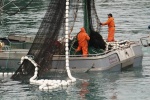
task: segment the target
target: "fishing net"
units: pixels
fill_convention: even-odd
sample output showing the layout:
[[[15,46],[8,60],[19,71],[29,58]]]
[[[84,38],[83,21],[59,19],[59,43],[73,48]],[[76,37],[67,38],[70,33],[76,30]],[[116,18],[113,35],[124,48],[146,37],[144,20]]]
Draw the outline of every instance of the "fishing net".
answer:
[[[45,71],[50,69],[52,64],[52,58],[54,54],[60,54],[60,53],[64,48],[63,44],[62,44],[56,40],[58,40],[58,36],[59,32],[63,32],[65,10],[65,1],[67,0],[51,0],[50,2],[46,13],[41,24],[36,36],[30,49],[27,55],[31,55],[35,61],[39,66],[39,74],[44,73]],[[30,61],[26,60],[24,60],[24,61],[20,66],[16,72],[12,77],[13,78],[18,77],[16,76],[33,75],[34,71],[34,67],[32,63]],[[59,52],[57,51],[61,51]]]
[[[87,2],[87,8],[89,12],[88,15],[90,33],[90,38],[89,45],[97,49],[101,49],[105,50],[106,46],[106,45],[105,41],[104,41],[102,36],[100,34],[101,28],[99,24],[100,24],[100,21],[97,15],[96,9],[95,6],[94,0],[91,0]]]
[[[52,74],[55,75],[54,72],[58,72],[59,69],[65,73],[65,45],[64,36],[65,38],[65,18],[66,0],[50,0],[50,2],[48,8],[40,26],[32,45],[28,53],[28,57],[34,60],[38,65],[39,71],[38,69],[38,74],[39,78],[43,73],[48,72],[54,73]],[[74,54],[74,51],[77,45],[78,45],[76,39],[76,35],[79,31],[81,27],[86,26],[85,28],[91,39],[89,43],[89,47],[90,47],[98,49],[105,49],[105,43],[100,34],[100,28],[99,24],[100,22],[97,15],[94,3],[94,0],[70,0],[69,11],[69,33],[70,39],[69,46],[70,54]],[[34,74],[35,69],[34,65],[30,61],[25,59],[18,69],[16,71],[12,77],[12,79],[20,78],[24,77],[31,76]],[[86,20],[88,21],[89,22],[85,23]],[[82,19],[87,19],[85,20]]]

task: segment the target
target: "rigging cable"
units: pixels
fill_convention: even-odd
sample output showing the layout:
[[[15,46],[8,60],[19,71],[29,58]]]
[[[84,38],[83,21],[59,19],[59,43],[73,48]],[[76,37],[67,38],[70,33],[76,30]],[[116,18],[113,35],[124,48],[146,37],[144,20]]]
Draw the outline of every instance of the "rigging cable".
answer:
[[[2,9],[7,5],[11,3],[16,7],[19,9],[13,13],[9,13],[6,11],[5,13],[9,15],[10,16],[14,15],[26,9],[33,1],[34,0],[31,0],[28,4],[23,7],[19,8],[14,2],[13,0],[11,1],[2,7],[0,9]]]

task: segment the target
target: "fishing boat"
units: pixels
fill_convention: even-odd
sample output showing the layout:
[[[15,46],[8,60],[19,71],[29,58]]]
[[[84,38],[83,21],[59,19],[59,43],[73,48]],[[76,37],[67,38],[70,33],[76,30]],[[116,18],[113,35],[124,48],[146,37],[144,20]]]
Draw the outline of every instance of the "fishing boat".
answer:
[[[144,37],[140,38],[141,44],[145,47],[146,47],[150,46],[150,32],[149,35]],[[150,25],[149,24],[148,29],[150,29]]]
[[[31,58],[37,63],[42,74],[45,69],[54,70],[63,70],[66,63],[66,58],[70,61],[66,64],[69,64],[70,71],[77,72],[104,71],[109,70],[116,71],[120,71],[123,69],[131,67],[141,67],[143,55],[142,51],[142,47],[140,41],[134,41],[124,40],[120,41],[108,42],[100,36],[101,30],[101,26],[99,25],[100,21],[97,15],[95,4],[94,0],[90,0],[90,2],[86,0],[73,0],[68,3],[61,3],[64,1],[58,0],[51,0],[49,6],[39,30],[35,36],[30,34],[30,35],[11,34],[6,38],[1,38],[1,40],[4,44],[0,53],[0,65],[1,69],[8,68],[17,69],[16,73],[23,73],[24,70],[30,74],[34,72],[32,66],[34,65],[30,61],[24,60],[26,57]],[[77,43],[76,34],[83,25],[86,31],[92,40],[100,40],[97,42],[89,41],[88,53],[87,57],[83,57],[81,52],[75,53],[75,49],[77,48]],[[94,33],[96,37],[92,37]],[[66,5],[70,5],[67,8]],[[83,18],[83,23],[81,19],[81,18]],[[79,12],[78,17],[76,16]]]

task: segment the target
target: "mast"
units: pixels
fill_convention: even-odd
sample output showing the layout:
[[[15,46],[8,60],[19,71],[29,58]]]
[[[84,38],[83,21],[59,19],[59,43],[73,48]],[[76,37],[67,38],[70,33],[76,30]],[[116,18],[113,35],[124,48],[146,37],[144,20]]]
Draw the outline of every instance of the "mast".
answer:
[[[89,18],[88,13],[89,15],[88,7],[87,3],[89,2],[87,0],[83,0],[83,4],[84,18],[84,27],[87,33],[90,35],[89,22]]]

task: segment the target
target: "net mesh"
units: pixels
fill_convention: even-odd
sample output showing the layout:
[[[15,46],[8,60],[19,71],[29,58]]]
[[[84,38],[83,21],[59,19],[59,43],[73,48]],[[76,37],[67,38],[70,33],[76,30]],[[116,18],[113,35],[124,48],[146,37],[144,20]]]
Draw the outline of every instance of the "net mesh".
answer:
[[[99,24],[100,24],[100,21],[97,15],[96,9],[95,6],[94,0],[88,0],[87,5],[89,22],[90,36],[90,38],[89,45],[97,49],[101,49],[105,50],[106,46],[106,44],[102,37],[99,33],[100,33],[101,28]]]
[[[31,56],[38,65],[39,69],[39,71],[38,75],[40,76],[44,73],[48,71],[50,72],[53,68],[54,68],[56,72],[57,72],[59,68],[58,67],[61,62],[58,61],[62,61],[62,57],[60,56],[57,57],[58,63],[53,66],[53,56],[56,55],[64,55],[65,53],[65,48],[64,44],[65,44],[64,38],[65,28],[65,18],[66,0],[50,0],[50,2],[46,13],[40,26],[36,36],[30,49],[27,55]],[[88,33],[91,39],[89,43],[89,47],[100,49],[105,49],[105,43],[100,34],[100,27],[99,25],[100,21],[98,18],[95,7],[94,2],[94,0],[70,0],[69,3],[69,33],[70,39],[72,35],[74,40],[70,40],[69,45],[70,50],[70,54],[74,54],[74,48],[78,45],[76,39],[76,35],[80,29],[80,28],[84,26],[84,21],[86,20],[83,20],[85,16],[85,9],[87,12],[88,24],[89,24],[88,28],[90,29],[89,33]],[[21,78],[25,76],[30,76],[34,74],[34,70],[35,68],[32,63],[27,60],[24,60],[23,62],[12,77],[12,79]],[[65,63],[63,67],[62,65],[64,64],[61,64],[61,67],[64,71],[65,67]],[[83,8],[87,7],[86,8],[86,9]],[[64,58],[63,59],[65,62]]]
[[[62,27],[63,29],[64,24],[65,6],[66,3],[64,2],[67,0],[51,0],[48,7],[47,11],[38,31],[36,36],[30,49],[27,55],[31,55],[33,56],[35,61],[39,66],[39,74],[40,74],[46,70],[49,70],[51,67],[52,58],[54,54],[59,54],[59,52],[56,52],[62,50],[63,46],[60,42],[57,41],[57,38],[59,33],[61,29]],[[25,75],[33,75],[34,71],[34,66],[29,61],[25,60],[15,73],[12,78],[14,78],[18,76]]]

